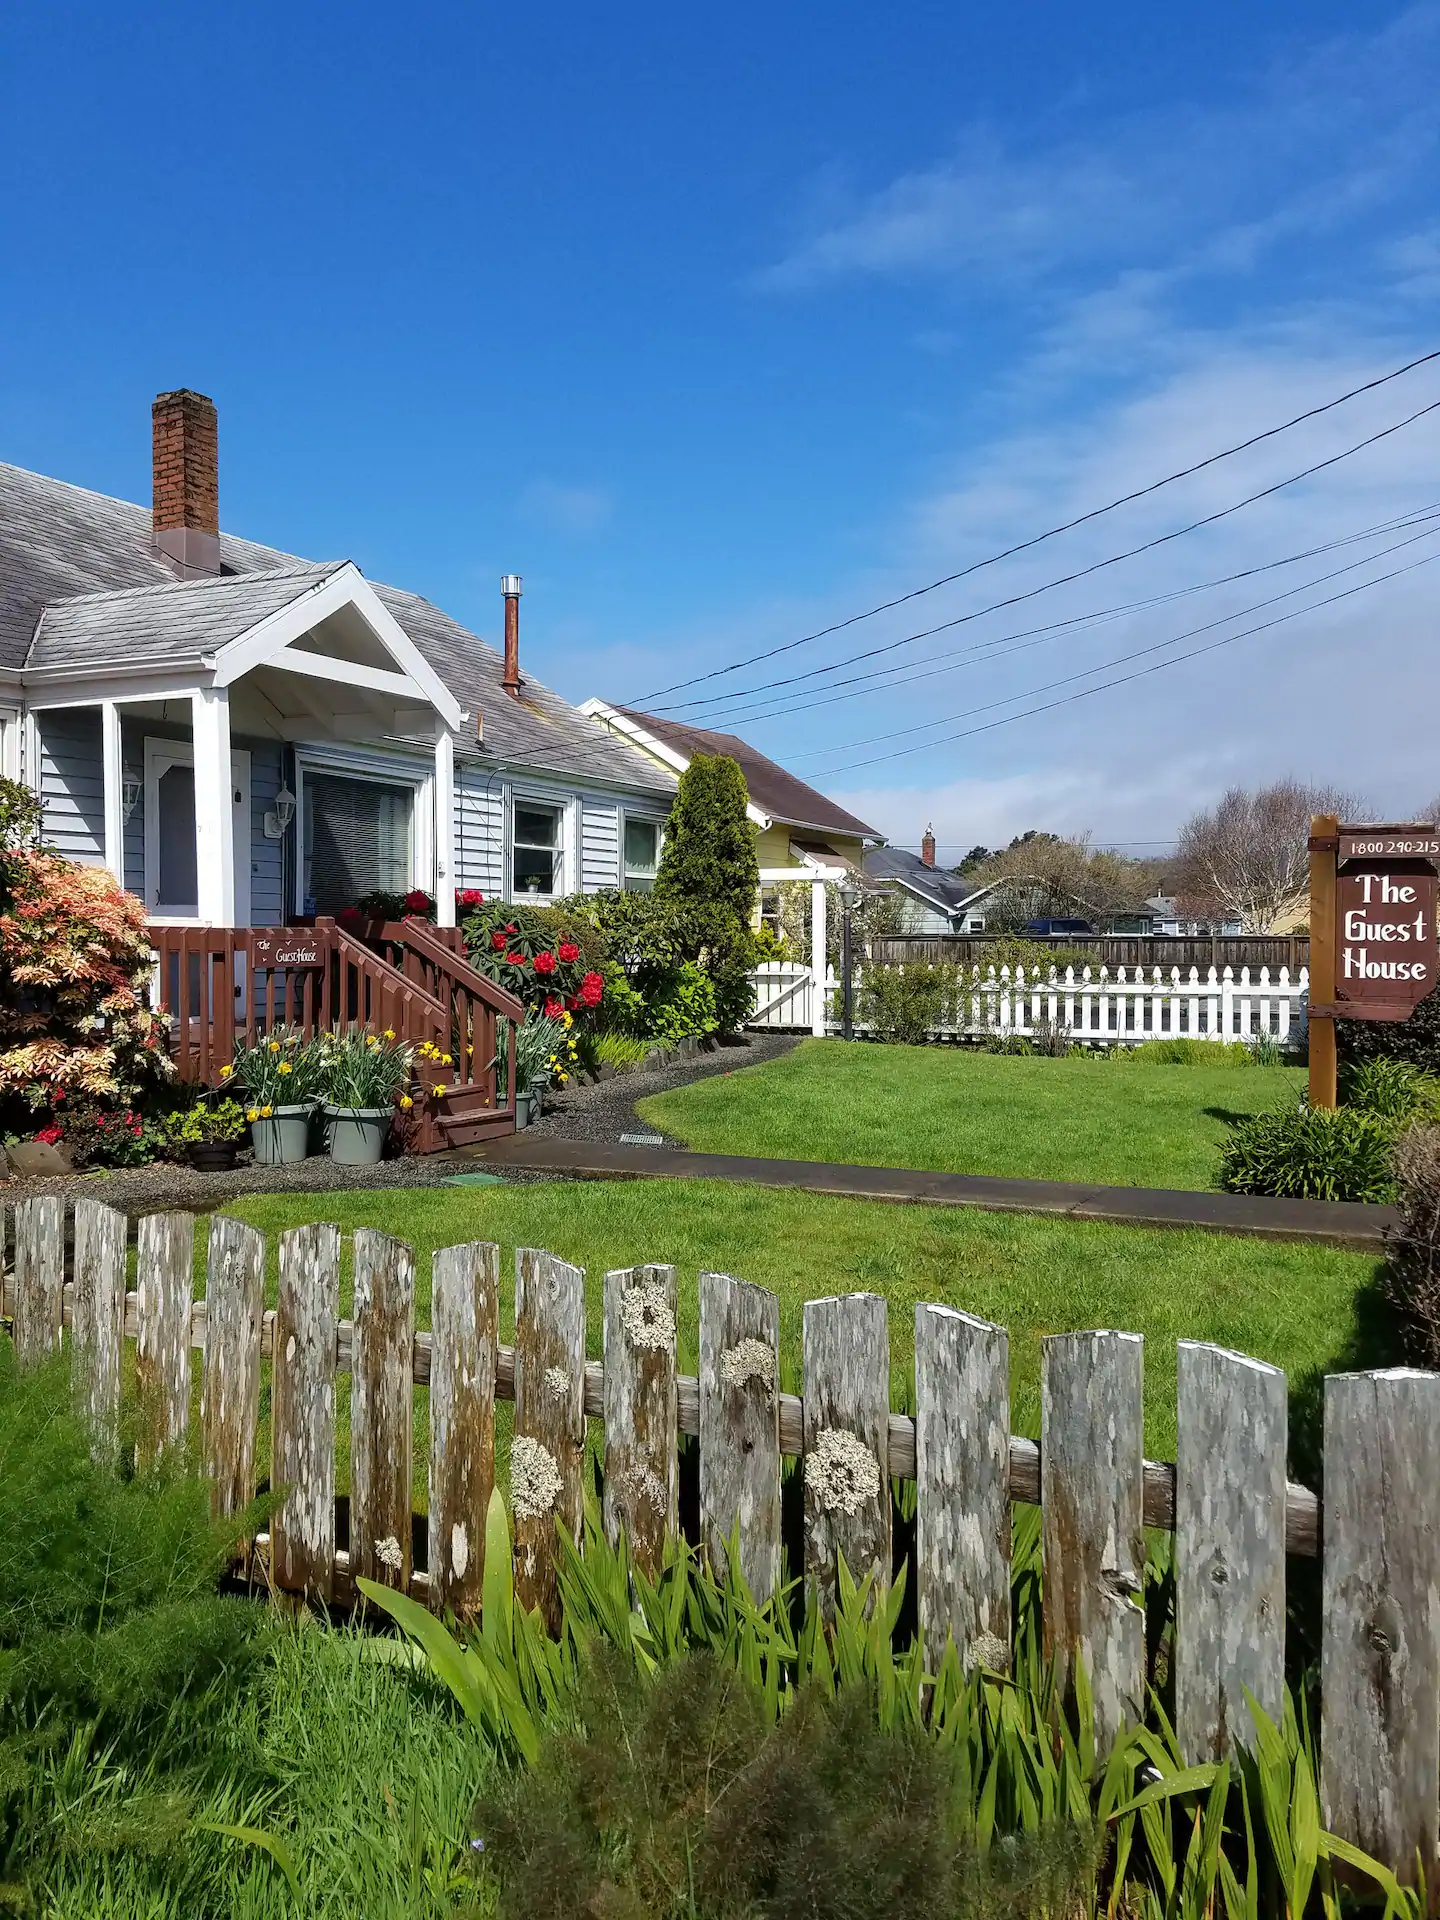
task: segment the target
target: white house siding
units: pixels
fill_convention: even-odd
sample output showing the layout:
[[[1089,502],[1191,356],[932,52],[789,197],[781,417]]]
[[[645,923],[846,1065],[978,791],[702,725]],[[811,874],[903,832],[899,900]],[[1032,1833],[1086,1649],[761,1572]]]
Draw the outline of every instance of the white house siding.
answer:
[[[43,834],[46,842],[66,857],[85,864],[102,864],[104,855],[104,810],[101,731],[99,709],[44,710],[36,716],[39,736],[39,788],[43,812]]]
[[[950,917],[935,907],[907,893],[900,893],[901,908],[900,931],[913,934],[940,935],[954,931]]]
[[[461,762],[456,769],[455,849],[457,885],[462,888],[477,888],[488,897],[499,896],[504,890],[505,784],[493,772]]]
[[[620,885],[619,808],[615,801],[583,796],[580,802],[580,870],[581,890],[588,893]]]

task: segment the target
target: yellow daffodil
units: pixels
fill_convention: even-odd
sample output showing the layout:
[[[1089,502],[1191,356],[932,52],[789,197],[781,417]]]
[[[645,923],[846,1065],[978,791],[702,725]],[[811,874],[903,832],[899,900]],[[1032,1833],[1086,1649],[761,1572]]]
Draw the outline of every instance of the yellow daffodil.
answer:
[[[269,1105],[265,1105],[260,1110],[260,1116],[267,1119],[273,1116],[273,1108]]]
[[[248,1121],[253,1122],[260,1118],[260,1113],[258,1108],[253,1107],[246,1110],[246,1116]]]
[[[293,1065],[285,1060],[279,1063],[277,1070],[280,1075],[288,1075],[293,1073]]]
[[[388,1042],[394,1042],[397,1036],[394,1030],[390,1029],[386,1029],[383,1037]]]
[[[441,1063],[448,1066],[453,1064],[452,1056],[450,1053],[446,1053],[441,1056]]]
[[[278,1042],[273,1041],[269,1043],[269,1052],[273,1054],[279,1053],[281,1049]]]
[[[227,1064],[220,1069],[220,1075],[222,1079],[227,1079],[233,1074],[234,1070],[233,1065]]]
[[[380,1045],[376,1036],[366,1035],[366,1045],[370,1048],[376,1048]]]
[[[444,1083],[435,1083],[432,1088],[432,1093],[436,1098],[446,1094],[447,1088]]]
[[[412,1097],[408,1095],[402,1095],[398,1103],[402,1110],[408,1110],[412,1108],[414,1103]]]

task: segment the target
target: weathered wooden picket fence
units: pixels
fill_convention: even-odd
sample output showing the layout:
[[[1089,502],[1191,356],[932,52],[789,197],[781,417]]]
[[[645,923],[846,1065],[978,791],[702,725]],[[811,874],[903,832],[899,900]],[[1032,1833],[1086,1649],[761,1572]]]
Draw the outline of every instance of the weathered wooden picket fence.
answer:
[[[79,1406],[98,1433],[116,1430],[125,1339],[133,1338],[144,1448],[174,1447],[191,1424],[192,1348],[200,1348],[199,1450],[218,1514],[237,1514],[256,1487],[263,1365],[270,1365],[269,1460],[278,1500],[259,1547],[278,1586],[343,1600],[358,1573],[465,1616],[480,1605],[497,1398],[515,1401],[510,1480],[517,1597],[556,1618],[556,1521],[573,1534],[581,1528],[587,1418],[601,1422],[605,1526],[628,1536],[637,1564],[654,1569],[677,1522],[677,1433],[698,1435],[701,1541],[720,1566],[734,1543],[751,1590],[766,1596],[781,1578],[781,1457],[804,1455],[804,1572],[822,1609],[834,1606],[838,1554],[856,1575],[892,1572],[892,1477],[915,1481],[918,1623],[930,1661],[953,1639],[963,1660],[1005,1667],[1011,1629],[1010,1504],[1041,1503],[1045,1635],[1050,1650],[1084,1659],[1102,1743],[1145,1710],[1143,1584],[1146,1527],[1172,1531],[1177,1595],[1173,1660],[1180,1741],[1192,1762],[1222,1754],[1250,1728],[1247,1692],[1273,1715],[1283,1704],[1287,1556],[1323,1556],[1322,1765],[1325,1818],[1334,1831],[1409,1875],[1418,1856],[1436,1886],[1440,1742],[1440,1375],[1406,1370],[1334,1376],[1325,1383],[1325,1523],[1314,1494],[1286,1481],[1287,1388],[1279,1369],[1206,1344],[1179,1343],[1177,1463],[1143,1459],[1142,1339],[1120,1331],[1056,1334],[1043,1341],[1041,1444],[1012,1435],[1006,1330],[940,1304],[915,1307],[915,1415],[893,1414],[886,1300],[871,1292],[810,1300],[803,1310],[803,1398],[779,1391],[779,1303],[774,1293],[720,1273],[699,1274],[697,1379],[677,1372],[675,1268],[645,1264],[605,1275],[602,1363],[586,1360],[585,1274],[544,1250],[516,1253],[514,1347],[499,1344],[499,1248],[481,1242],[433,1254],[430,1331],[415,1330],[416,1260],[409,1246],[371,1229],[353,1234],[353,1320],[340,1320],[341,1234],[335,1225],[307,1224],[279,1238],[277,1306],[264,1310],[265,1238],[232,1217],[209,1221],[204,1298],[192,1299],[195,1220],[183,1212],[140,1219],[135,1291],[126,1293],[126,1219],[91,1198],[75,1202],[73,1268],[67,1284],[62,1203],[39,1196],[14,1207],[14,1257],[4,1297],[18,1355],[33,1359],[68,1339]],[[428,1387],[428,1509],[423,1570],[412,1564],[414,1388]],[[348,1548],[337,1551],[336,1380],[351,1375]]]
[[[1190,970],[1150,968],[1035,970],[932,967],[942,990],[941,1013],[929,1030],[935,1039],[958,1041],[1000,1035],[1031,1036],[1040,1022],[1067,1029],[1076,1041],[1127,1047],[1158,1038],[1183,1036],[1221,1041],[1253,1039],[1265,1035],[1284,1042],[1299,1031],[1310,984],[1306,968],[1293,978],[1285,967],[1273,978],[1268,968]],[[826,971],[821,1008],[817,1010],[810,967],[796,961],[771,961],[751,971],[756,997],[750,1027],[817,1031],[817,1011],[830,1035],[841,1031],[840,978],[833,966]],[[865,970],[857,965],[853,974],[853,1030],[862,1036],[873,1032],[862,991]]]

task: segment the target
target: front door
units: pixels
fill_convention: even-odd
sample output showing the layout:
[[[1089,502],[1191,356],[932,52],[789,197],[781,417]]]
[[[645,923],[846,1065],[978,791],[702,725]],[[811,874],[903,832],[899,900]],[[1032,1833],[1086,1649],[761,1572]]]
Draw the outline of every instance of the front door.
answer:
[[[196,857],[194,760],[191,742],[147,739],[145,753],[145,901],[152,918],[172,920],[198,919],[198,887]],[[236,926],[248,926],[250,909],[250,754],[243,750],[231,750]]]

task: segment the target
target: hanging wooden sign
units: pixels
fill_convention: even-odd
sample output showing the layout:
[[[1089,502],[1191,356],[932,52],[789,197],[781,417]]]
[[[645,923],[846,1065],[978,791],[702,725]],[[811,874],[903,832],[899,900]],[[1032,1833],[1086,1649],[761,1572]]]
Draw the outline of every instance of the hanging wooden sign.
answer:
[[[252,932],[249,937],[251,962],[257,969],[309,969],[323,967],[328,957],[328,943],[312,929],[280,929],[273,933]]]
[[[1440,860],[1440,839],[1433,824],[1345,825],[1330,816],[1315,816],[1310,837],[1311,972],[1310,977],[1310,1103],[1333,1108],[1336,1102],[1336,1054],[1334,1022],[1337,1018],[1377,1021],[1404,1021],[1435,988],[1440,974],[1440,944],[1437,940],[1437,864]]]

